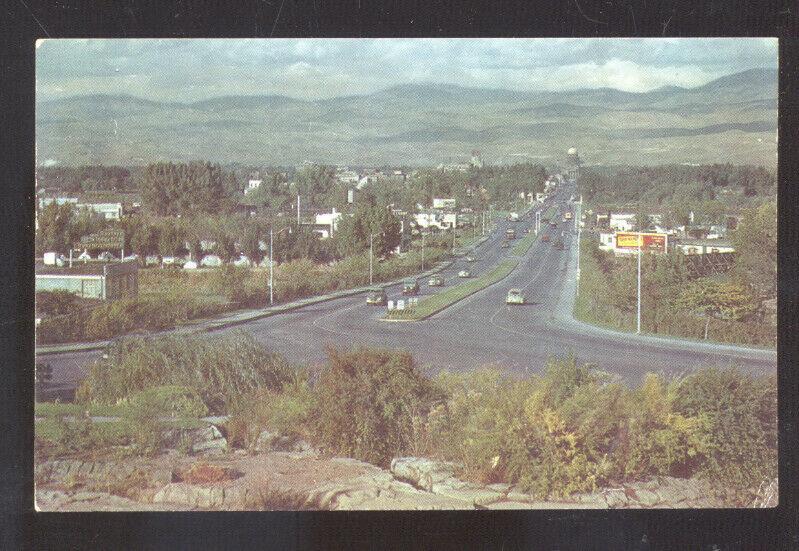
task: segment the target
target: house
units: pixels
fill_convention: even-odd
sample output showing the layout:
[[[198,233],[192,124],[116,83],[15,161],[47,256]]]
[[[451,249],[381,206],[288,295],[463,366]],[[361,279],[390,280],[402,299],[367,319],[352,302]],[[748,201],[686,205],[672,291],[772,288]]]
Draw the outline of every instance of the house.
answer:
[[[90,298],[108,300],[138,296],[138,262],[117,262],[115,263],[96,263],[82,264],[70,267],[47,266],[43,264],[37,264],[35,268],[35,292],[61,290],[74,293],[83,298]]]
[[[636,215],[628,213],[611,213],[609,219],[609,228],[618,231],[632,231],[635,226]]]
[[[731,242],[719,239],[681,239],[674,244],[674,249],[682,252],[687,255],[696,255],[718,253],[730,253],[735,252],[735,248]]]
[[[334,208],[333,207],[330,213],[319,213],[315,214],[314,223],[314,230],[322,235],[322,238],[330,237],[337,231],[339,223],[343,214]]]

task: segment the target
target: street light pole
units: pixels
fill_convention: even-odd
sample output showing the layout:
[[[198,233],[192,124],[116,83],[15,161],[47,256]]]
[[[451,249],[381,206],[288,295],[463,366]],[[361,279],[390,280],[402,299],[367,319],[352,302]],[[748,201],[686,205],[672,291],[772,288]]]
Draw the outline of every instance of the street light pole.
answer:
[[[639,334],[641,333],[641,258],[642,254],[641,245],[642,237],[640,233],[638,235],[638,250],[637,273],[637,329],[636,333]]]

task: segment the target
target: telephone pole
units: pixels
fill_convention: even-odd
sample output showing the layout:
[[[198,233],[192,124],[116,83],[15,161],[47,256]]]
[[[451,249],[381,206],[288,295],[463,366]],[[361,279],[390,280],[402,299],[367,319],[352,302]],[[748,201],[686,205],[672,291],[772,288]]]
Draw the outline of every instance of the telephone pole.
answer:
[[[639,334],[641,333],[641,261],[642,251],[641,246],[642,236],[639,232],[638,237],[638,250],[637,273],[637,329],[636,333]]]
[[[373,234],[370,234],[370,247],[369,270],[369,279],[370,287],[373,283]]]

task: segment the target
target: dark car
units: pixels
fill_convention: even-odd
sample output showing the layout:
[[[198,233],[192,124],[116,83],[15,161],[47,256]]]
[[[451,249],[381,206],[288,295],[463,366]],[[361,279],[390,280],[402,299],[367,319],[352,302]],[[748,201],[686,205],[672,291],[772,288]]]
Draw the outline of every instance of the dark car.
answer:
[[[404,280],[402,288],[402,295],[414,295],[418,294],[419,290],[419,285],[417,280],[412,278]]]
[[[546,233],[544,233],[541,240],[543,241],[541,242],[550,242],[551,239],[550,234]]]
[[[387,301],[387,296],[384,290],[380,288],[376,288],[374,289],[370,289],[367,294],[366,301],[367,305],[385,305]]]
[[[561,250],[565,249],[564,248],[564,245],[563,240],[559,238],[560,239],[557,239],[554,245],[556,249]]]

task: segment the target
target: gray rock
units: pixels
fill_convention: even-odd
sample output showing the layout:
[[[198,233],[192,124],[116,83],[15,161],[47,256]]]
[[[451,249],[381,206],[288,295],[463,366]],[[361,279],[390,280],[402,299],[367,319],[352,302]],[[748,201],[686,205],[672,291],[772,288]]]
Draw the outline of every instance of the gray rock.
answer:
[[[193,452],[197,453],[213,451],[218,452],[226,450],[228,446],[227,440],[223,436],[217,427],[213,425],[190,432],[190,436],[192,444],[191,448]]]
[[[442,482],[450,478],[454,478],[455,465],[452,463],[432,460],[424,458],[411,457],[393,458],[391,465],[391,472],[398,479],[407,481],[417,487],[431,492],[433,484]]]
[[[644,489],[639,489],[636,491],[637,497],[637,502],[642,506],[647,507],[651,507],[657,504],[660,500],[659,496],[655,493],[651,491]]]
[[[496,483],[494,484],[490,484],[485,487],[488,489],[502,493],[508,493],[513,486],[511,484],[503,483]]]

